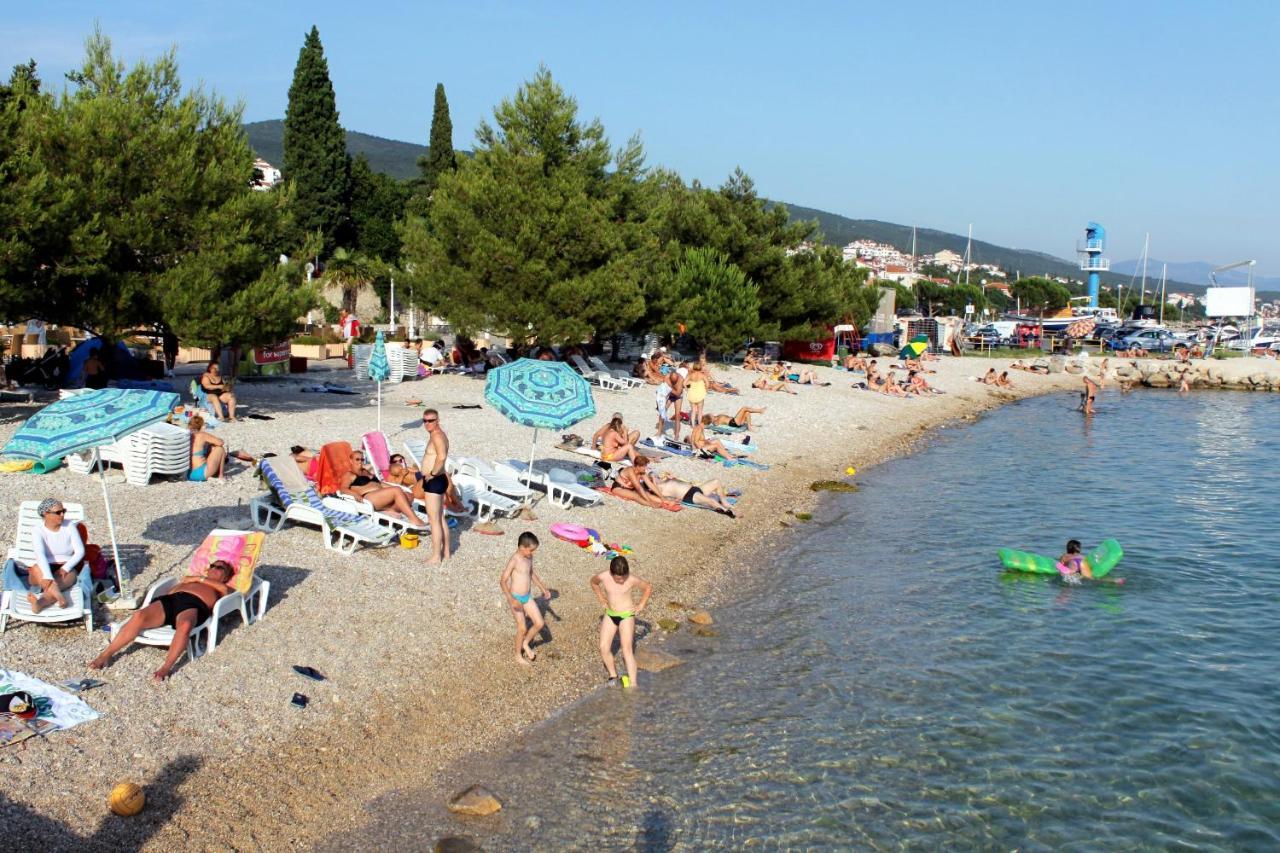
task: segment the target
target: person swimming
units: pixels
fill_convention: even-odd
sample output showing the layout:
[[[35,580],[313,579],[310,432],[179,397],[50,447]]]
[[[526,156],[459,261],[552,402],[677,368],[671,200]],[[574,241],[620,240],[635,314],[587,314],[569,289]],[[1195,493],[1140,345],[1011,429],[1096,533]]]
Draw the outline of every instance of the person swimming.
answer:
[[[1077,577],[1082,577],[1086,579],[1093,579],[1093,573],[1088,561],[1081,552],[1082,546],[1080,540],[1072,539],[1066,543],[1066,553],[1060,556],[1057,565],[1064,578]]]

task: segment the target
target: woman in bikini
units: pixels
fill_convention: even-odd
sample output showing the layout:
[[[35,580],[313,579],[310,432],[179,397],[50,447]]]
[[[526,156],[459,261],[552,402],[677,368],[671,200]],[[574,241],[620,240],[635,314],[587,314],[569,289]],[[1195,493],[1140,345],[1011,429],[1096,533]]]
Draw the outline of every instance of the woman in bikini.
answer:
[[[611,492],[615,496],[651,507],[660,508],[664,506],[664,501],[647,471],[648,459],[645,455],[636,455],[632,466],[623,468],[617,472]]]
[[[889,368],[885,377],[881,388],[881,392],[889,396],[895,396],[906,397],[906,392],[898,382],[896,378],[896,373],[893,368]]]
[[[142,631],[165,626],[174,628],[174,635],[163,664],[152,676],[158,682],[166,679],[187,648],[190,632],[211,617],[213,609],[218,600],[232,591],[229,585],[234,573],[233,567],[225,561],[219,560],[210,564],[204,576],[191,575],[185,578],[169,591],[134,613],[112,639],[106,649],[87,665],[92,669],[102,669],[108,666],[112,657],[132,643]]]
[[[706,438],[705,427],[709,425],[711,420],[710,416],[705,416],[694,425],[689,440],[690,446],[706,455],[718,455],[728,459],[738,459],[742,456],[729,452],[719,440]]]
[[[661,496],[673,502],[690,503],[717,511],[734,518],[738,518],[720,481],[715,479],[696,484],[673,476],[664,472],[657,476],[655,486]]]
[[[635,446],[631,441],[620,415],[615,415],[611,420],[602,438],[600,449],[602,461],[611,463],[627,459],[634,461],[636,454]]]
[[[195,482],[210,481],[221,481],[223,474],[227,451],[223,441],[204,430],[205,423],[202,415],[196,414],[189,419],[188,426],[192,436],[192,445],[190,469],[188,479]]]
[[[735,429],[741,428],[752,429],[751,415],[765,413],[766,407],[756,408],[742,406],[734,416],[720,414],[708,416],[712,419],[710,423],[719,426],[728,426]]]
[[[351,454],[349,469],[339,477],[339,492],[369,502],[375,510],[405,519],[412,525],[425,529],[427,525],[414,512],[410,501],[406,492],[397,486],[382,484],[370,469],[366,467],[364,453],[354,450]]]
[[[225,380],[222,376],[217,362],[210,362],[199,380],[199,384],[206,396],[208,404],[214,416],[221,420],[223,416],[223,404],[227,410],[226,420],[235,421],[236,405],[236,399]]]
[[[417,468],[411,464],[406,463],[405,458],[402,454],[392,454],[389,459],[388,470],[385,482],[394,483],[409,490],[415,500],[426,502],[426,493],[423,487],[423,480]],[[446,473],[448,484],[445,494],[444,507],[453,512],[465,512],[465,507],[450,476]]]
[[[754,389],[772,392],[784,392],[795,395],[797,393],[786,386],[786,383],[779,382],[771,386],[767,378],[763,376],[754,381],[751,386]]]
[[[708,390],[715,392],[736,395],[740,393],[738,389],[731,384],[718,381],[715,377],[707,361],[705,350],[699,355],[698,365],[705,376]]]

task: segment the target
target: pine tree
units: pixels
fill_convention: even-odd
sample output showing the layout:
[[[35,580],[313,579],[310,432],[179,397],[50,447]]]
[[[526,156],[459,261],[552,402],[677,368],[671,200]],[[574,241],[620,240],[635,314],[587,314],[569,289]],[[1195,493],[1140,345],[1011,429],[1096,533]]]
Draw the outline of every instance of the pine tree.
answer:
[[[295,190],[295,218],[298,228],[305,232],[320,232],[325,251],[334,249],[341,241],[349,220],[348,205],[349,166],[344,132],[340,124],[334,92],[317,28],[313,25],[300,51],[289,93],[283,135],[284,160],[283,177],[293,182]]]
[[[435,191],[441,175],[457,168],[452,141],[452,125],[443,83],[438,83],[435,90],[434,110],[430,131],[428,154],[419,158],[418,163],[421,174],[415,185],[413,198],[410,203],[410,212],[419,215],[426,215],[431,195]]]

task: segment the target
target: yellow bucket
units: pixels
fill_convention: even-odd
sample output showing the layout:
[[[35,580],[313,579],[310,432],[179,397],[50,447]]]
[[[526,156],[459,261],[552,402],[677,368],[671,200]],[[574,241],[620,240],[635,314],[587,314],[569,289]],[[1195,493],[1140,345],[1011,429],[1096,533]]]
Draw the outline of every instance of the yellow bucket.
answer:
[[[405,549],[413,549],[419,546],[419,537],[416,533],[406,532],[400,535],[399,539],[401,547]]]

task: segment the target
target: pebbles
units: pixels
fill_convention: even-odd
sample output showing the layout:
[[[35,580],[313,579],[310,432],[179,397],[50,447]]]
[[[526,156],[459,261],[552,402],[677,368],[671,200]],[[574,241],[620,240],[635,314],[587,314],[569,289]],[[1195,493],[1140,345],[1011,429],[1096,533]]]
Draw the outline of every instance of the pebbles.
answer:
[[[600,609],[587,581],[607,563],[550,536],[549,525],[566,520],[598,529],[606,539],[631,544],[633,572],[653,582],[670,609],[655,606],[654,620],[684,615],[687,600],[707,607],[727,587],[724,569],[741,570],[743,555],[778,533],[768,519],[776,506],[809,506],[817,497],[807,486],[854,464],[861,470],[886,455],[914,430],[999,404],[964,379],[977,370],[972,360],[947,360],[929,380],[949,395],[908,401],[831,388],[801,388],[798,396],[752,391],[749,373],[717,368],[716,375],[745,389],[741,397],[711,395],[706,411],[733,414],[740,405],[769,406],[753,436],[769,473],[676,457],[662,459],[658,468],[696,482],[714,478],[743,492],[740,521],[704,510],[655,511],[609,497],[597,508],[561,510],[539,502],[535,521],[499,520],[505,537],[472,535],[466,522],[453,535],[456,556],[442,568],[426,568],[424,549],[363,549],[348,557],[324,548],[317,530],[293,524],[267,538],[258,572],[272,583],[270,606],[263,621],[247,627],[227,618],[215,653],[180,664],[170,682],[154,687],[147,680],[163,659],[163,649],[134,646],[100,676],[108,685],[83,695],[101,719],[0,752],[7,800],[0,810],[9,843],[48,847],[49,820],[110,847],[182,847],[307,846],[364,821],[363,803],[392,788],[428,785],[442,767],[466,753],[491,746],[600,684],[596,631]],[[236,463],[225,486],[158,480],[145,488],[108,484],[121,550],[136,594],[156,580],[182,573],[205,534],[223,522],[248,517],[247,501],[262,491],[251,469]],[[239,394],[252,411],[275,419],[220,425],[215,434],[255,455],[342,439],[355,442],[376,423],[372,383],[352,383],[364,396],[301,394],[298,381],[241,384]],[[453,405],[483,403],[483,382],[450,376],[384,387],[382,421],[395,449],[421,432],[420,409],[403,405],[411,395],[440,410],[454,453],[503,460],[527,455],[533,431],[512,424],[492,409],[454,410]],[[547,621],[552,637],[532,667],[518,669],[510,654],[512,625],[496,581],[520,531],[528,529],[542,540],[535,562],[540,576],[557,591]],[[0,641],[0,664],[52,682],[88,675],[83,665],[107,642],[104,633],[12,622]],[[109,542],[97,480],[63,470],[48,475],[0,474],[0,534],[11,538],[19,501],[52,495],[84,505],[93,542]],[[126,775],[151,791],[173,791],[150,804],[144,821],[104,823],[106,794]],[[630,393],[595,392],[599,411],[621,410],[632,429],[653,429],[652,395],[642,388]],[[1017,377],[1019,395],[1079,387],[1078,377]],[[589,471],[584,458],[539,447],[539,464]],[[6,441],[34,406],[1,407],[0,442]],[[294,664],[314,666],[330,678],[322,687],[292,672]],[[312,697],[304,712],[288,704],[294,691]],[[588,436],[599,421],[574,428]]]

